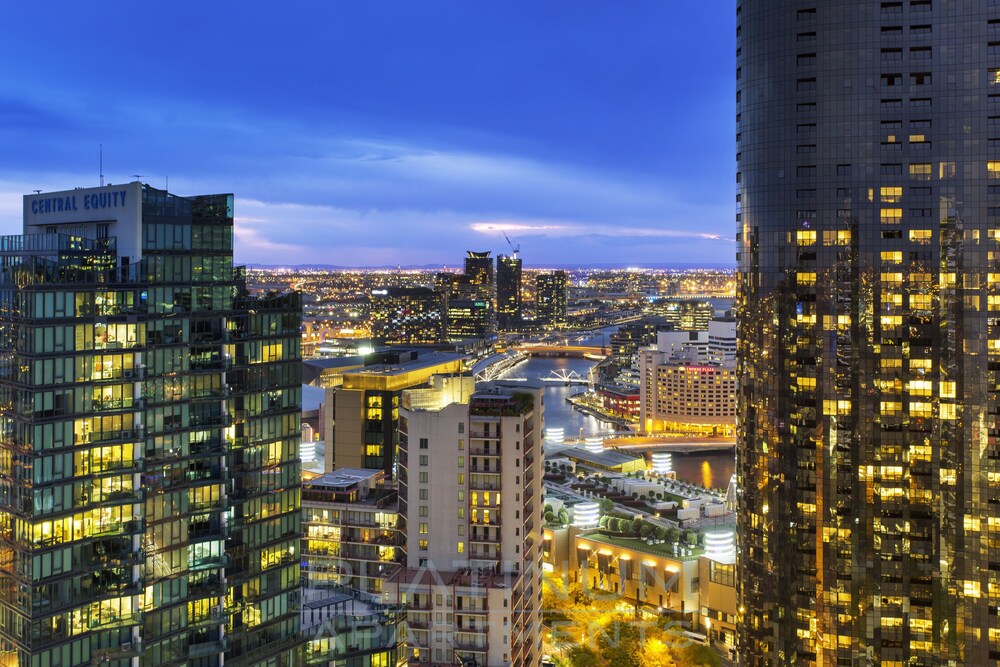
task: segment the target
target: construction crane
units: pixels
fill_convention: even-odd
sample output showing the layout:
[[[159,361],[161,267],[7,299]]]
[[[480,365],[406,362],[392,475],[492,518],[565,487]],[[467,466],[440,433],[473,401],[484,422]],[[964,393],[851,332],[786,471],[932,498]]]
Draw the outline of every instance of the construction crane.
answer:
[[[512,254],[515,259],[517,258],[519,252],[520,246],[519,244],[515,245],[503,229],[502,227],[500,230],[503,236],[512,249]]]

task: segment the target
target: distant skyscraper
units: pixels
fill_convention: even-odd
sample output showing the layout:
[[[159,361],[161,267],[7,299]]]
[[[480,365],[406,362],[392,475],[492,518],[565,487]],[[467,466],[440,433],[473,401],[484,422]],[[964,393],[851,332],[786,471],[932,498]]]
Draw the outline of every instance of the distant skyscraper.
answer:
[[[467,255],[465,259],[465,275],[471,284],[478,286],[484,289],[483,294],[488,294],[492,295],[494,287],[494,271],[493,262],[490,251],[483,252],[467,251]]]
[[[297,293],[256,298],[248,295],[242,269],[233,267],[233,195],[181,197],[138,183],[24,196],[24,236],[0,237],[0,389],[5,397],[0,415],[0,529],[5,557],[0,560],[0,642],[7,665],[227,665],[296,664],[299,659],[299,461],[301,301]]]
[[[550,325],[565,324],[567,320],[568,280],[566,272],[559,270],[551,273],[536,275],[536,321],[543,324]]]
[[[480,252],[468,251],[465,261],[465,272],[459,275],[443,273],[437,276],[436,287],[446,298],[446,337],[449,342],[456,342],[475,338],[490,339],[495,337],[497,326],[494,303],[496,298],[493,265],[489,252]]]
[[[1000,663],[1000,379],[1000,21],[1000,4],[992,0],[916,0],[872,2],[856,0],[738,0],[737,5],[737,118],[740,403],[738,424],[740,652],[745,665],[995,665]]]
[[[371,332],[373,341],[385,345],[430,344],[439,343],[445,341],[445,315],[444,298],[440,292],[427,288],[402,288],[395,287],[373,289],[370,294],[371,312]]]
[[[499,330],[504,330],[513,328],[519,325],[522,319],[522,297],[521,293],[522,271],[522,260],[515,255],[513,256],[501,255],[497,256],[496,270],[497,317]]]

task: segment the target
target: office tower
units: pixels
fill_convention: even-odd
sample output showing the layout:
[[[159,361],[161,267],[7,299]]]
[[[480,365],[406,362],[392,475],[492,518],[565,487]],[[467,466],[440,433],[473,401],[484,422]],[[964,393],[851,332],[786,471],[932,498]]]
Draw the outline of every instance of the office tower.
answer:
[[[609,337],[609,344],[614,364],[620,369],[629,369],[636,363],[636,355],[640,347],[654,344],[659,331],[670,330],[673,326],[660,317],[645,317],[637,321],[623,324]]]
[[[301,304],[299,294],[249,296],[242,268],[233,266],[233,195],[181,197],[138,183],[31,195],[24,197],[24,235],[0,238],[0,347],[0,389],[5,397],[0,415],[0,524],[5,556],[0,563],[0,647],[10,665],[222,665],[296,664],[300,651],[298,601],[300,521],[299,484],[300,342]]]
[[[449,342],[456,343],[473,339],[486,339],[495,338],[495,321],[493,317],[493,310],[488,300],[473,298],[449,298],[447,302],[446,319],[446,337]]]
[[[445,338],[445,322],[444,300],[440,292],[427,288],[406,288],[391,287],[374,289],[370,291],[371,314],[371,334],[373,342],[384,345],[431,344],[443,342]]]
[[[688,299],[666,298],[654,299],[648,307],[649,312],[661,317],[676,329],[680,330],[701,331],[707,328],[709,321],[713,318],[714,310],[711,302]]]
[[[1000,5],[990,0],[825,1],[743,0],[737,3],[737,113],[740,406],[738,435],[740,648],[744,665],[997,664],[1000,659],[1000,556],[1000,448],[997,415],[1000,405],[1000,254],[1000,62],[994,40],[1000,39]]]
[[[477,392],[472,377],[436,377],[430,388],[404,391],[400,422],[400,512],[407,545],[406,566],[384,586],[389,602],[407,602],[407,656],[411,664],[476,664],[485,667],[540,664],[541,642],[541,434],[543,427],[542,389],[492,387]]]
[[[522,260],[515,255],[511,256],[498,255],[496,265],[496,278],[497,312],[498,326],[501,331],[515,328],[521,324],[522,316],[522,296],[521,292],[522,272]]]
[[[464,369],[466,357],[462,354],[442,352],[423,352],[412,350],[392,350],[368,355],[363,366],[342,373],[340,386],[327,389],[322,431],[326,434],[325,469],[328,473],[336,468],[353,468],[383,470],[386,476],[394,478],[396,473],[398,434],[399,402],[403,390],[423,386],[435,374],[458,373]]]
[[[547,325],[556,325],[565,324],[567,320],[567,297],[568,283],[566,271],[557,270],[551,273],[539,274],[536,278],[536,322]]]

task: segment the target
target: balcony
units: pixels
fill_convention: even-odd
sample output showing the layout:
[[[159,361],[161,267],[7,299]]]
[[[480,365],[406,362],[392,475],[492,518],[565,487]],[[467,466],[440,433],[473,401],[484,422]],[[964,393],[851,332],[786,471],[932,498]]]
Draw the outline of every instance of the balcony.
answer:
[[[499,545],[501,541],[500,535],[479,534],[477,535],[470,536],[470,544],[492,544]]]
[[[227,642],[223,639],[190,644],[188,648],[188,656],[192,658],[209,656],[210,655],[224,652],[227,648]]]
[[[93,400],[92,405],[94,411],[99,412],[107,412],[127,410],[136,410],[143,409],[145,404],[143,399],[136,399],[129,397],[127,398],[99,399]]]
[[[499,476],[486,479],[481,478],[483,477],[476,478],[474,477],[470,479],[469,486],[470,489],[475,490],[500,491],[501,487]]]
[[[470,454],[474,456],[483,456],[497,458],[501,456],[499,445],[492,447],[485,447],[477,445],[475,446],[471,446],[469,450]]]
[[[133,641],[133,642],[121,644],[116,647],[97,649],[91,653],[92,660],[102,663],[137,657],[143,655],[143,646],[141,641]]]
[[[138,440],[144,438],[144,433],[141,427],[132,429],[100,431],[95,431],[80,433],[75,436],[76,444],[89,444],[105,442],[125,442]]]

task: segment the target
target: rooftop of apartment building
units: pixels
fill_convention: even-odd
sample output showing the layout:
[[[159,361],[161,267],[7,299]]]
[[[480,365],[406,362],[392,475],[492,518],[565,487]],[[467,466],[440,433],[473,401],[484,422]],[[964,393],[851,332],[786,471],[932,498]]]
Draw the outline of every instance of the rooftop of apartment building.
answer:
[[[534,409],[534,397],[526,392],[521,392],[505,387],[493,386],[489,388],[475,391],[470,398],[470,410],[473,415],[486,416],[513,416],[526,414]]]
[[[323,474],[309,480],[303,480],[303,502],[337,502],[363,506],[384,507],[394,506],[397,495],[396,490],[381,486],[386,474],[382,470],[351,468],[341,468]]]

